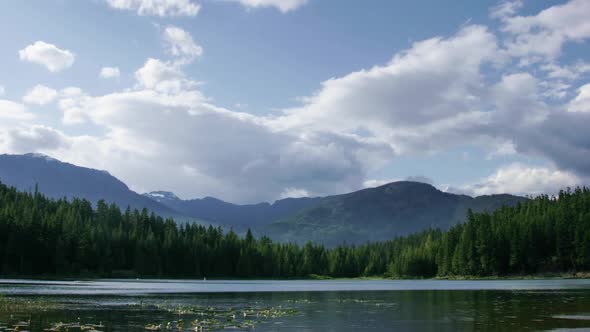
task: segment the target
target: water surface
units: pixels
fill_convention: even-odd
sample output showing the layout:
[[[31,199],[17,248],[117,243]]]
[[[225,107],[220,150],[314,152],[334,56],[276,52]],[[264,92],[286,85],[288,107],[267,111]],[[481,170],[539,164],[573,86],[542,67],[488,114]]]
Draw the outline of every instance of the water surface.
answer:
[[[171,330],[178,331],[177,322],[182,321],[181,331],[193,331],[192,321],[204,319],[203,314],[214,312],[225,326],[225,330],[253,330],[247,326],[236,327],[247,320],[255,321],[256,331],[412,331],[503,330],[507,331],[538,330],[590,330],[590,280],[556,280],[505,280],[483,281],[411,280],[398,281],[378,280],[274,281],[137,280],[133,281],[115,280],[77,281],[0,280],[0,293],[9,298],[26,299],[40,299],[61,305],[58,309],[11,312],[0,312],[0,325],[9,327],[17,320],[31,321],[29,331],[43,331],[56,322],[77,322],[85,324],[102,324],[101,331],[145,331],[147,325],[161,325],[164,332],[168,322]]]

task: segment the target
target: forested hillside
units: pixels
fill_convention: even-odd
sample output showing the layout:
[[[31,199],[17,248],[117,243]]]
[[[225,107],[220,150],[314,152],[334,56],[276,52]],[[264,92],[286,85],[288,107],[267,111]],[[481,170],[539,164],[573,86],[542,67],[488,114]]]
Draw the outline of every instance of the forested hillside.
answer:
[[[95,210],[87,200],[51,200],[38,193],[24,193],[0,184],[0,275],[7,276],[58,275],[63,276],[81,275],[160,277],[267,277],[278,278],[303,277],[313,274],[338,277],[377,276],[408,277],[425,277],[459,275],[485,276],[545,272],[590,270],[590,190],[586,188],[563,192],[556,198],[544,196],[509,207],[502,208],[492,213],[468,213],[467,222],[453,227],[448,231],[433,230],[388,241],[356,246],[342,246],[331,249],[309,243],[303,246],[273,242],[268,238],[255,239],[250,232],[242,239],[231,231],[224,233],[221,229],[188,224],[177,226],[171,219],[165,220],[145,211],[120,211],[117,206],[98,202]]]
[[[320,198],[316,204],[271,224],[258,232],[282,241],[293,241],[302,244],[310,240],[332,247],[343,243],[360,244],[367,242],[385,241],[396,237],[409,235],[432,228],[447,230],[454,225],[465,221],[466,213],[470,208],[473,212],[493,211],[502,206],[513,206],[527,198],[505,194],[473,197],[444,192],[429,184],[410,181],[397,181],[373,188],[369,188],[345,194]]]
[[[44,155],[37,154],[12,155],[0,154],[0,181],[4,183],[17,188],[22,191],[32,191],[36,186],[47,197],[58,199],[66,197],[70,199],[77,198],[85,198],[94,204],[102,199],[110,203],[114,203],[123,207],[129,206],[140,209],[144,208],[164,216],[172,216],[179,219],[183,216],[169,207],[152,200],[133,191],[124,183],[107,172],[66,163]]]

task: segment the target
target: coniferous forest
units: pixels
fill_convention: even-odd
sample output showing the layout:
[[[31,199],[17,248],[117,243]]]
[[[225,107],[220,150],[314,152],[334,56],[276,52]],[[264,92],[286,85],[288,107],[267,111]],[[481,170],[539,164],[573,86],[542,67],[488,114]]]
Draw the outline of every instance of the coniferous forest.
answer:
[[[590,271],[590,188],[561,191],[557,197],[540,196],[513,207],[504,207],[492,213],[468,213],[467,222],[453,227],[449,231],[431,230],[385,242],[330,248],[310,243],[303,246],[289,243],[274,243],[267,237],[255,238],[249,230],[242,238],[232,231],[194,224],[177,225],[172,219],[165,220],[146,211],[121,210],[116,206],[98,202],[95,208],[86,200],[51,200],[38,193],[19,192],[0,183],[0,276],[74,276],[183,277],[200,278],[205,277],[293,278],[314,275],[340,277],[380,276],[389,277],[484,276],[499,276],[555,272]]]

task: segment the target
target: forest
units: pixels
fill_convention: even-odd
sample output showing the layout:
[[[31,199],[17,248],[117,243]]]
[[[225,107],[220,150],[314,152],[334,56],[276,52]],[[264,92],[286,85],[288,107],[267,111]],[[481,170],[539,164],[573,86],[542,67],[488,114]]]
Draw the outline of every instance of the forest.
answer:
[[[264,236],[257,238],[249,231],[242,237],[230,230],[195,224],[177,224],[171,219],[165,219],[145,211],[122,209],[99,200],[95,207],[84,199],[49,199],[38,192],[21,192],[0,183],[0,276],[63,276],[223,278],[304,278],[309,276],[419,278],[465,276],[479,277],[586,271],[590,270],[590,188],[567,189],[554,196],[542,195],[512,207],[501,208],[491,213],[468,213],[466,222],[445,231],[434,229],[387,241],[329,248],[311,242],[301,246],[290,243],[276,243]]]

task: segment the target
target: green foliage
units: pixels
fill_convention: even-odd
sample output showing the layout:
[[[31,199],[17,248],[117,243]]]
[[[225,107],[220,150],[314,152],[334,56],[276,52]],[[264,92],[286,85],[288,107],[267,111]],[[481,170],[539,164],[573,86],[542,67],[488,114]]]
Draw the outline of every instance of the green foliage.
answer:
[[[460,275],[486,276],[590,270],[590,190],[586,188],[563,191],[556,197],[541,196],[513,207],[501,208],[492,213],[467,213],[466,223],[454,226],[447,231],[431,230],[387,241],[329,248],[309,242],[302,246],[291,243],[274,243],[267,237],[256,239],[249,231],[242,239],[232,231],[224,233],[222,229],[193,224],[178,225],[171,219],[164,219],[148,212],[127,209],[123,212],[116,206],[99,201],[95,208],[86,200],[51,200],[38,193],[24,193],[0,184],[0,274],[24,276],[49,275],[61,276],[72,275],[179,277],[228,277],[285,278],[315,276],[338,277],[382,276],[401,277],[426,277]]]
[[[573,190],[561,191],[556,198],[543,195],[512,207],[503,207],[492,213],[472,213],[469,209],[466,223],[457,225],[443,233],[431,231],[394,241],[398,250],[388,268],[388,274],[395,277],[462,276],[498,276],[530,274],[552,272],[567,272],[586,271],[590,269],[590,190],[586,188],[577,188]]]
[[[471,208],[474,212],[493,211],[503,206],[514,206],[526,198],[509,195],[492,195],[473,198],[468,196],[445,193],[428,184],[415,182],[400,181],[373,188],[364,189],[347,194],[322,198],[313,205],[266,226],[265,232],[275,240],[292,241],[302,244],[309,240],[323,243],[329,246],[334,246],[346,241],[348,243],[361,244],[367,241],[386,241],[398,236],[409,235],[431,227],[435,227],[445,230],[459,223],[466,221],[466,211]]]

